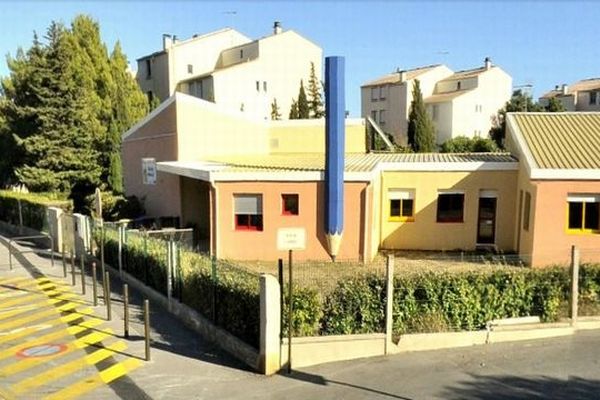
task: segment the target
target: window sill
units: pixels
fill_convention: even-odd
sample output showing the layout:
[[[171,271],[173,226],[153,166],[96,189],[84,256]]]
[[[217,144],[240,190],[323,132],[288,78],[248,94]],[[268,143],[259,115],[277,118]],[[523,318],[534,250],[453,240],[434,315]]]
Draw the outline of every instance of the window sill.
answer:
[[[444,224],[453,223],[464,223],[464,220],[438,220],[435,222]]]
[[[600,230],[576,229],[569,229],[565,232],[570,235],[600,235]]]
[[[413,222],[415,221],[414,217],[389,217],[388,220],[388,222]]]

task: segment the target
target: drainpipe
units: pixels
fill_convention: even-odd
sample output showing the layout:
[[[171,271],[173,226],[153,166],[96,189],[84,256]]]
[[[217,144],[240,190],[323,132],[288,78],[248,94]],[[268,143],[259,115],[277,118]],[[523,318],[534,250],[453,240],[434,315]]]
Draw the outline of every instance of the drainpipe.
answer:
[[[218,226],[217,222],[218,220],[217,216],[218,208],[218,192],[216,186],[214,185],[214,181],[210,180],[210,199],[211,227],[210,238],[209,251],[212,256],[218,257]]]

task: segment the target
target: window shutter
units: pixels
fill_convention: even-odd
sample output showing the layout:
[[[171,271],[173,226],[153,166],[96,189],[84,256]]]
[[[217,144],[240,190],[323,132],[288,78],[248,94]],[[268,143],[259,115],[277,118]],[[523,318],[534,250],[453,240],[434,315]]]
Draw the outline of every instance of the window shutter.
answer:
[[[414,191],[407,190],[393,189],[389,189],[388,194],[388,198],[391,200],[397,200],[414,199]]]
[[[235,214],[260,215],[262,214],[262,195],[235,195]]]

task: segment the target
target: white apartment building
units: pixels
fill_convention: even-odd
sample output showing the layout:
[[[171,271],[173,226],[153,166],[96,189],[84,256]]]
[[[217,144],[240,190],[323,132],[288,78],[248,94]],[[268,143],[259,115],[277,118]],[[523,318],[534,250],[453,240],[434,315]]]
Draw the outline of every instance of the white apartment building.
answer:
[[[565,84],[555,86],[555,89],[546,93],[539,98],[540,105],[547,107],[551,98],[555,98],[559,100],[567,111],[600,111],[600,78],[591,78],[578,81],[570,85]]]
[[[261,119],[271,119],[271,104],[276,99],[282,119],[288,119],[292,99],[297,98],[301,79],[306,89],[310,73],[311,63],[314,63],[316,76],[321,78],[322,49],[314,43],[291,30],[283,31],[279,22],[275,22],[272,34],[254,41],[233,29],[228,28],[180,41],[169,35],[163,35],[163,50],[138,59],[137,81],[150,100],[155,96],[162,102],[178,91],[216,103],[222,108],[243,112],[249,116]]]
[[[383,77],[362,86],[362,116],[370,116],[387,132],[393,135],[397,143],[406,145],[408,122],[414,80],[419,79],[424,101],[436,128],[436,143],[440,144],[456,136],[479,137],[487,137],[489,131],[492,126],[493,118],[510,98],[512,91],[512,78],[500,68],[493,65],[487,57],[484,66],[479,68],[454,73],[444,65],[437,65],[402,71]],[[377,95],[382,92],[384,99]]]

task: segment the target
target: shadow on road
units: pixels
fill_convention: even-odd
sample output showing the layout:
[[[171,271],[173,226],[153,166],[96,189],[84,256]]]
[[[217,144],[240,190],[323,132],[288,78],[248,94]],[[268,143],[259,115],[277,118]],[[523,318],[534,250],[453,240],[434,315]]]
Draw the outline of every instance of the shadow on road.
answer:
[[[295,370],[293,370],[290,374],[282,371],[278,374],[286,378],[298,380],[309,383],[326,386],[331,385],[337,385],[361,391],[367,394],[385,396],[393,399],[408,400],[412,399],[380,390],[345,382],[328,379],[320,375],[312,374]]]
[[[446,388],[441,396],[446,399],[461,399],[495,400],[500,399],[523,400],[552,399],[574,399],[583,400],[600,398],[600,380],[593,380],[576,377],[570,377],[564,380],[545,376],[531,377],[524,378],[512,376],[485,376],[471,375],[473,380],[461,382],[454,386]]]

